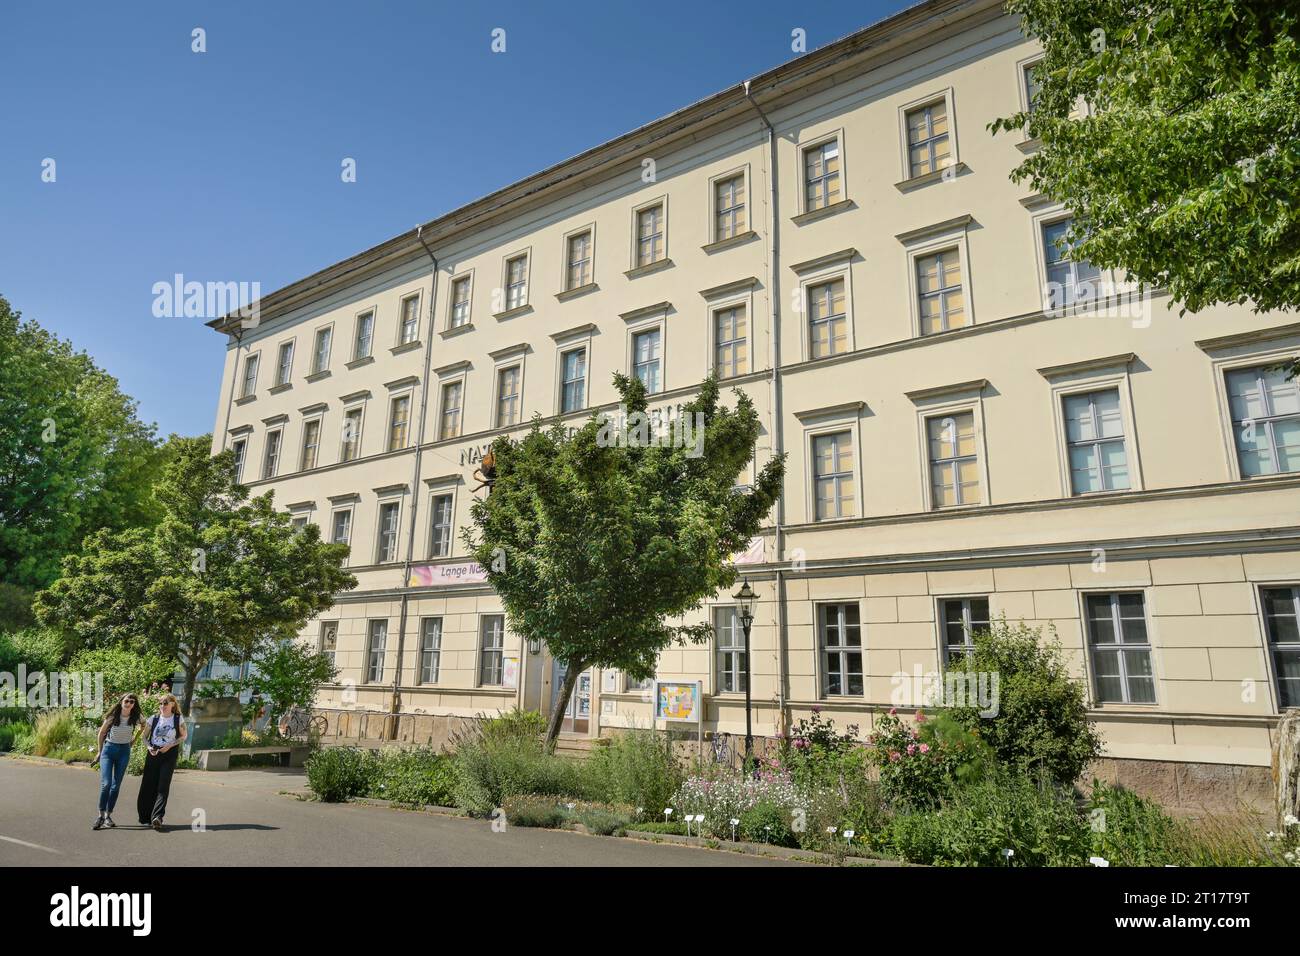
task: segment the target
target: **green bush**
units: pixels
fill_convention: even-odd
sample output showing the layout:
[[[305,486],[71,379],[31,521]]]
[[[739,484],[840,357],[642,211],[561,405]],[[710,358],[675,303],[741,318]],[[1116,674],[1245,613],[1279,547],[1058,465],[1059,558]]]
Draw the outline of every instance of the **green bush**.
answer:
[[[70,708],[43,712],[37,716],[34,726],[34,744],[31,752],[36,756],[48,756],[64,748],[79,736],[81,729],[81,717],[79,711]]]
[[[637,729],[621,733],[612,738],[608,746],[595,752],[588,760],[587,771],[593,788],[607,803],[624,804],[641,809],[637,819],[657,820],[685,778],[668,736],[654,731]]]
[[[0,634],[5,634],[31,627],[35,622],[35,617],[32,611],[33,590],[16,584],[0,582]]]
[[[554,798],[527,794],[516,794],[506,797],[502,802],[502,809],[507,825],[532,828],[561,828],[567,821],[567,815]]]
[[[1175,822],[1160,806],[1125,789],[1094,781],[1089,804],[1089,821],[1092,834],[1092,852],[1117,866],[1161,866],[1175,862],[1173,842],[1177,828]]]
[[[488,815],[509,796],[527,794],[567,796],[577,799],[599,799],[600,793],[582,761],[544,754],[540,728],[544,728],[544,718],[537,714],[517,710],[499,718],[483,721],[454,737],[455,805],[477,815]]]
[[[41,627],[29,627],[10,633],[0,633],[0,671],[17,674],[20,664],[24,664],[28,673],[57,671],[61,669],[65,654],[65,646],[63,640],[55,630]],[[16,688],[20,692],[25,692],[26,688]]]
[[[789,809],[774,803],[764,801],[741,813],[737,830],[737,838],[744,840],[786,847],[794,847],[799,844],[791,827],[793,821]]]
[[[1072,784],[1101,750],[1101,739],[1088,718],[1084,685],[1069,674],[1054,633],[1048,643],[1041,642],[1039,631],[1021,624],[1011,626],[1003,619],[994,622],[988,631],[976,631],[972,656],[951,666],[971,674],[998,675],[997,711],[992,717],[981,716],[978,705],[951,708],[952,718],[987,742],[1001,763],[1036,776],[1041,770],[1060,786]]]
[[[0,723],[0,752],[6,752],[13,749],[14,739],[19,727],[24,725],[5,722],[7,723]]]
[[[1091,846],[1088,824],[1078,811],[1070,790],[1056,786],[1044,775],[1037,781],[1021,773],[998,771],[975,783],[954,789],[937,811],[902,814],[894,819],[890,833],[891,848],[905,861],[935,865],[960,866],[1085,866]],[[1015,853],[1009,860],[1002,853],[1008,848]]]
[[[34,727],[29,724],[16,722],[9,725],[13,734],[11,746],[12,752],[20,754],[31,754],[34,749],[36,740]]]
[[[372,751],[364,748],[332,747],[322,749],[311,755],[306,762],[306,770],[310,789],[324,802],[343,802],[354,797],[368,794],[377,772],[378,759]]]
[[[140,653],[117,647],[105,647],[77,652],[69,664],[69,671],[104,673],[104,710],[109,711],[126,693],[135,693],[139,697],[142,716],[148,717],[157,712],[157,701],[148,695],[163,680],[172,677],[179,667],[176,661],[151,651]]]
[[[686,828],[684,824],[679,822],[664,821],[649,821],[629,826],[636,831],[655,834],[686,835]]]
[[[386,748],[378,754],[376,770],[368,796],[390,800],[401,805],[415,807],[452,805],[454,798],[455,773],[451,758],[427,748]]]

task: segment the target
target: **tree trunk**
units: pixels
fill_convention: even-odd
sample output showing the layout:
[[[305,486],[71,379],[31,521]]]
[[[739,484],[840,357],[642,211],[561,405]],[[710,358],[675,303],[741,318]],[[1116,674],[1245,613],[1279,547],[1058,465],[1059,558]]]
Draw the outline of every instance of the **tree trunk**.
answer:
[[[181,709],[182,715],[188,719],[195,689],[195,682],[199,668],[187,659],[185,666],[185,687]]]
[[[544,745],[544,749],[547,754],[554,753],[555,745],[564,717],[564,712],[579,676],[585,668],[585,662],[568,662],[565,677],[552,711],[549,717]]]
[[[1287,815],[1300,817],[1300,709],[1289,709],[1282,714],[1276,733],[1273,760],[1273,771],[1276,788],[1277,810],[1280,826]]]

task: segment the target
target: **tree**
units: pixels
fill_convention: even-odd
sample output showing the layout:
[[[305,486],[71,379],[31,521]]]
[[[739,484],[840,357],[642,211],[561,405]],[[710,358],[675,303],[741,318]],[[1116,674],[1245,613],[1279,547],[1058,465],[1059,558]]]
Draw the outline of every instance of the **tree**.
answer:
[[[330,607],[335,593],[355,587],[356,579],[342,567],[348,546],[323,542],[315,524],[294,530],[287,514],[274,508],[272,492],[254,498],[233,479],[233,452],[210,456],[210,436],[176,440],[173,455],[154,491],[162,514],[157,526],[94,534],[81,554],[64,559],[62,577],[35,598],[35,611],[40,622],[61,628],[81,647],[121,646],[168,655],[179,660],[185,676],[184,712],[188,714],[198,672],[216,656],[242,661],[265,643],[292,637],[310,618]]]
[[[735,411],[720,407],[717,380],[706,379],[697,398],[682,407],[678,422],[662,445],[648,417],[645,388],[639,381],[617,374],[613,377],[627,414],[625,423],[593,418],[570,436],[558,424],[544,431],[536,418],[530,432],[517,442],[501,437],[493,445],[496,478],[489,495],[471,507],[473,525],[462,534],[503,602],[513,630],[527,640],[545,640],[553,657],[567,666],[566,675],[547,724],[546,747],[553,750],[567,702],[580,672],[591,666],[619,668],[635,679],[653,676],[658,653],[675,641],[702,641],[711,633],[710,625],[672,623],[699,609],[704,599],[734,582],[737,574],[729,559],[757,533],[778,495],[784,472],[783,457],[767,462],[746,494],[735,490],[737,477],[752,457],[760,426],[750,398],[739,392]]]
[[[214,681],[220,694],[237,696],[241,690],[247,689],[271,702],[277,715],[282,715],[294,707],[308,712],[313,707],[320,685],[334,681],[339,671],[328,656],[295,640],[275,642],[261,646],[253,655],[251,673],[246,679]],[[205,695],[211,690],[205,682]]]
[[[1033,73],[1039,88],[1032,110],[996,120],[993,131],[1026,130],[1042,144],[1012,175],[1067,206],[1075,217],[1069,240],[1079,256],[1102,268],[1117,268],[1139,283],[1166,287],[1174,300],[1193,313],[1213,303],[1252,303],[1256,312],[1300,306],[1300,6],[1268,0],[1165,0],[1149,5],[1113,0],[1010,0],[1009,9],[1022,17],[1025,33],[1041,41],[1046,54]]]
[[[150,524],[156,516],[149,488],[162,455],[152,428],[138,421],[136,402],[122,394],[115,379],[97,367],[88,356],[16,313],[0,296],[0,463],[0,581],[37,589],[55,580],[62,558],[76,551],[88,533]]]

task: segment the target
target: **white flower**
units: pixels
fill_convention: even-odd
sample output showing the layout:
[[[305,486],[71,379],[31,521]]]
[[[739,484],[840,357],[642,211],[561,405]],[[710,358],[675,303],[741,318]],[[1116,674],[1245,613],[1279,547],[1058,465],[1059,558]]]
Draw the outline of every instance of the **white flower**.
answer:
[[[1300,825],[1300,820],[1293,814],[1288,813],[1284,818],[1283,821],[1286,826],[1291,826]]]

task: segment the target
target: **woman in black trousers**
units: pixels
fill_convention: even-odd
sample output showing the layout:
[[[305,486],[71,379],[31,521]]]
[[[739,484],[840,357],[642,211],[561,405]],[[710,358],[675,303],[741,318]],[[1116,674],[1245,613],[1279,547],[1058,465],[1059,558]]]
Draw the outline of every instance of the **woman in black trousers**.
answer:
[[[184,722],[179,713],[178,701],[174,695],[167,694],[161,699],[159,713],[150,719],[147,729],[147,754],[137,804],[140,825],[151,826],[159,832],[163,832],[163,821],[172,777],[178,761],[180,745],[187,735]]]

